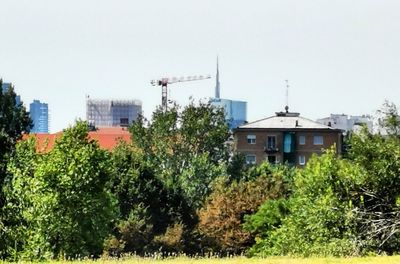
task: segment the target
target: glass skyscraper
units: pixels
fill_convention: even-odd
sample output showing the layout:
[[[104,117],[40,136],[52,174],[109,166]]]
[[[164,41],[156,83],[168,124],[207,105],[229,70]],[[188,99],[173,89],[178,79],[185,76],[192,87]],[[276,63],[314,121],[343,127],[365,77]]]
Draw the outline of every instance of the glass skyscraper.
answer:
[[[30,105],[30,116],[33,122],[33,126],[31,130],[31,133],[49,133],[49,125],[48,104],[46,103],[41,103],[40,100],[34,100]]]
[[[210,99],[210,104],[216,107],[220,107],[224,109],[225,113],[225,119],[230,129],[234,129],[243,124],[247,121],[247,102],[243,101],[239,101],[227,99],[220,99],[220,92],[219,69],[219,63],[217,57],[217,66],[216,81],[215,94],[215,98]]]
[[[243,124],[247,121],[247,102],[242,101],[238,101],[226,99],[212,98],[210,101],[211,105],[223,108],[225,112],[225,119],[230,129],[234,129]]]

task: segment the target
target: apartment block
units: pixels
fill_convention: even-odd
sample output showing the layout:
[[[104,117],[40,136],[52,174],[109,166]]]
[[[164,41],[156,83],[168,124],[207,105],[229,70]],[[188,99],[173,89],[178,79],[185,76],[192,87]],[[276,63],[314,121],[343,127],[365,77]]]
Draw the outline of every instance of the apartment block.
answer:
[[[285,112],[278,112],[273,116],[243,125],[234,130],[234,144],[236,152],[243,153],[246,157],[247,164],[260,164],[265,161],[272,163],[285,163],[299,167],[304,166],[313,154],[321,154],[324,150],[335,146],[336,153],[340,154],[342,147],[342,130],[323,125],[306,118],[301,117],[299,113],[289,112],[287,107]]]

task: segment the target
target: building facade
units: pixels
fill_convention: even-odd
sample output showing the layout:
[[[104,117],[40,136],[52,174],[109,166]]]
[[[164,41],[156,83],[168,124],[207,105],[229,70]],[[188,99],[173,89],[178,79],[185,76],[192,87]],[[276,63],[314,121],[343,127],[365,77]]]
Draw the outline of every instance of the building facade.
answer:
[[[362,127],[362,126],[366,126],[371,133],[373,132],[373,122],[372,117],[368,115],[356,116],[350,116],[343,114],[331,114],[330,116],[325,118],[317,119],[317,122],[335,128],[343,130],[345,132],[352,131],[356,131]]]
[[[224,109],[226,124],[227,122],[229,128],[232,129],[236,128],[245,123],[247,118],[247,102],[242,101],[238,101],[226,99],[213,98],[210,100],[210,104],[216,107],[218,107]]]
[[[342,131],[313,121],[302,117],[297,113],[287,112],[277,112],[275,116],[270,117],[243,125],[234,130],[234,144],[236,152],[244,154],[246,158],[246,163],[251,164],[259,164],[265,161],[272,163],[288,163],[289,165],[304,166],[313,154],[320,154],[325,150],[335,146],[336,152],[340,155],[342,147]]]
[[[138,117],[142,112],[142,105],[141,101],[137,100],[101,100],[87,99],[86,104],[86,117],[89,124],[98,127],[126,127],[136,121]]]
[[[49,104],[40,102],[40,100],[34,100],[30,105],[30,116],[32,120],[33,124],[33,126],[31,130],[31,133],[49,133],[49,116],[48,105]]]

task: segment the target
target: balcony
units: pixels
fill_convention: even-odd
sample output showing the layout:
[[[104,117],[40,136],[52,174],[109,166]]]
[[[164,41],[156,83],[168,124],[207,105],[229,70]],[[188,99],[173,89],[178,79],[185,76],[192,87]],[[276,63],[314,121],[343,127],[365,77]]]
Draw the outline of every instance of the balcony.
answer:
[[[275,153],[279,152],[279,148],[278,148],[275,146],[264,146],[264,152],[269,153]]]

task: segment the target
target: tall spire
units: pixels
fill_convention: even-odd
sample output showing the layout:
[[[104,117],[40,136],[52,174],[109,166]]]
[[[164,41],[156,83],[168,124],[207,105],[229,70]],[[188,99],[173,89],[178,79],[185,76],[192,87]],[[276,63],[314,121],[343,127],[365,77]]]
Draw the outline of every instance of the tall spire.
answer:
[[[220,98],[220,88],[219,73],[219,64],[218,55],[217,58],[217,66],[216,81],[215,94],[215,98],[218,99]]]

